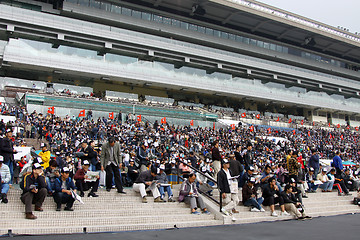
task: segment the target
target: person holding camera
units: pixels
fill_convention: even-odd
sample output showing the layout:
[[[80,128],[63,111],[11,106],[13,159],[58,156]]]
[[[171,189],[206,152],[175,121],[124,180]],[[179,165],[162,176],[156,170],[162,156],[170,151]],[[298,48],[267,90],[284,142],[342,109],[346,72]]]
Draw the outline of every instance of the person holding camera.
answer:
[[[36,162],[32,167],[32,173],[26,175],[23,180],[20,184],[20,186],[23,191],[21,196],[21,200],[25,205],[25,218],[33,220],[37,218],[32,212],[32,204],[35,204],[35,211],[43,211],[42,205],[47,195],[47,185],[45,180],[44,173],[40,164]]]
[[[282,192],[280,194],[284,201],[285,209],[287,212],[292,213],[296,216],[298,220],[311,219],[311,217],[307,215],[302,204],[298,200],[293,193],[293,187],[289,184],[285,186],[285,190]]]

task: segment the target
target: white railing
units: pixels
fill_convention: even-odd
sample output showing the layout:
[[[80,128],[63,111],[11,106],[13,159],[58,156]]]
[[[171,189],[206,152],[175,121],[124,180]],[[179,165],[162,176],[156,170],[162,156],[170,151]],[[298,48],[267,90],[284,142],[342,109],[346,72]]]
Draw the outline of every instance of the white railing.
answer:
[[[288,13],[290,12],[283,12],[276,8],[271,8],[267,6],[265,6],[252,2],[244,0],[225,0],[235,3],[264,12],[278,16],[283,18],[312,28],[330,33],[338,36],[343,37],[356,42],[360,42],[360,38],[355,36],[351,34],[346,33],[334,27],[331,27],[325,24],[320,24],[320,23],[306,18],[302,18],[297,15],[292,15]]]

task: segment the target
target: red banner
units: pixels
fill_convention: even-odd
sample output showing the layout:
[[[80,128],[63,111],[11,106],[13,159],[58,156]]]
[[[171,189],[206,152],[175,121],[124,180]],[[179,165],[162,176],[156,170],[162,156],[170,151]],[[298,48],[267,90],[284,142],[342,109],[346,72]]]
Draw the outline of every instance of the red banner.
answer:
[[[110,112],[112,113],[109,113],[109,118],[113,120],[114,118],[114,112]]]
[[[141,122],[141,115],[138,115],[137,117],[137,121],[140,122]]]
[[[194,120],[191,120],[190,122],[190,126],[194,126]]]
[[[54,114],[54,110],[55,110],[54,106],[50,107],[49,106],[47,113],[52,114]]]
[[[80,111],[79,116],[80,117],[85,117],[85,109],[84,109]]]

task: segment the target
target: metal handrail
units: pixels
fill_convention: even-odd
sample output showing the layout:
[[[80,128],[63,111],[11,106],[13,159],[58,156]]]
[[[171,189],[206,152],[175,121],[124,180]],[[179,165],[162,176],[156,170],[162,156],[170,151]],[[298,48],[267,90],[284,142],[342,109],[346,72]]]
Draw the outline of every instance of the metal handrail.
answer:
[[[183,164],[189,167],[194,171],[200,174],[205,177],[211,181],[215,183],[217,183],[217,181],[213,178],[209,176],[208,176],[200,171],[194,167],[184,162],[180,159],[178,161]],[[220,206],[220,211],[221,213],[222,203],[222,197],[220,193],[220,202],[205,192],[202,191],[198,189],[199,192],[204,195],[211,200]],[[178,172],[178,177],[184,180],[184,178],[180,176],[179,170]],[[219,191],[220,192],[220,189],[218,189]]]

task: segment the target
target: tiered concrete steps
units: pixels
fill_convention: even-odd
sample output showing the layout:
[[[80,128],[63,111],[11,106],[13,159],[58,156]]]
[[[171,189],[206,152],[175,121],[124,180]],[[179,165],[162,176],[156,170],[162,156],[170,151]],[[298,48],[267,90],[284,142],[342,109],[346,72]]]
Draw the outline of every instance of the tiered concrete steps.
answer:
[[[305,210],[308,215],[313,217],[326,216],[338,215],[352,213],[360,213],[360,207],[351,203],[355,195],[353,196],[338,196],[337,191],[324,193],[320,192],[308,194],[308,198],[303,198],[303,203]],[[238,224],[245,223],[250,223],[268,221],[273,221],[293,219],[296,217],[292,216],[280,216],[280,207],[275,208],[279,216],[280,217],[274,217],[270,216],[270,207],[263,207],[267,212],[250,212],[250,207],[238,206],[237,209],[239,213],[234,215],[237,220],[232,222],[230,217],[224,217],[224,224],[230,224],[234,223]],[[241,193],[238,198],[241,200]]]
[[[44,212],[32,212],[39,218],[35,220],[28,220],[24,218],[24,206],[19,199],[20,195],[20,191],[11,189],[8,194],[9,204],[0,204],[0,234],[6,234],[10,228],[13,234],[46,234],[79,233],[83,232],[85,227],[87,232],[106,232],[156,229],[164,229],[176,227],[192,227],[224,224],[222,220],[215,220],[214,214],[208,215],[204,214],[198,215],[194,215],[190,214],[190,207],[182,203],[174,202],[158,203],[154,203],[152,197],[148,197],[148,203],[142,203],[139,194],[132,191],[132,189],[126,189],[127,195],[119,194],[114,190],[107,192],[103,190],[98,190],[99,198],[93,198],[83,197],[84,205],[75,202],[73,212],[61,211],[56,213],[53,198],[47,197],[43,205]],[[175,197],[179,194],[175,191]]]

